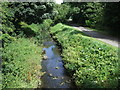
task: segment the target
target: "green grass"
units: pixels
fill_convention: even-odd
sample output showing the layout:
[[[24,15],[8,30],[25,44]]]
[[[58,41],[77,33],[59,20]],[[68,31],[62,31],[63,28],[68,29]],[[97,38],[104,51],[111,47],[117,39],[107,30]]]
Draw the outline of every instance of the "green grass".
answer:
[[[11,43],[9,42],[6,43],[5,48],[3,48],[3,52],[2,59],[3,59],[2,63],[3,71],[2,69],[3,75],[2,75],[3,77],[2,88],[38,88],[38,82],[40,86],[41,82],[40,78],[44,73],[41,72],[41,62],[42,58],[41,54],[43,46],[42,45],[45,40],[49,39],[49,32],[47,32],[50,27],[51,23],[52,25],[52,20],[48,19],[47,19],[41,24],[36,24],[32,23],[31,25],[26,24],[28,23],[22,22],[20,23],[21,27],[21,32],[23,29],[23,33],[20,33],[20,35],[16,36],[14,40],[11,41]],[[6,36],[4,36],[5,40],[6,38]],[[8,39],[6,40],[10,41],[10,39]],[[21,38],[22,37],[24,38]]]
[[[40,82],[40,78],[38,77],[40,77],[42,73],[40,72],[41,66],[40,67],[41,59],[41,54],[42,48],[39,46],[35,45],[32,39],[31,40],[29,39],[24,38],[20,38],[18,39],[17,39],[11,43],[6,47],[3,50],[2,61],[3,59],[2,64],[3,80],[2,84],[3,86],[1,87],[6,88],[36,88],[38,86],[38,82]]]
[[[64,25],[60,23],[51,28],[50,32],[55,36],[52,37],[56,38],[61,43],[63,50],[62,57],[63,55],[64,65],[65,67],[74,79],[77,86],[80,87],[91,87],[89,88],[96,87],[100,88],[105,87],[117,87],[118,83],[118,76],[120,76],[119,72],[118,57],[118,48],[112,46],[95,39],[91,37],[89,37],[80,32],[80,31],[69,26]]]

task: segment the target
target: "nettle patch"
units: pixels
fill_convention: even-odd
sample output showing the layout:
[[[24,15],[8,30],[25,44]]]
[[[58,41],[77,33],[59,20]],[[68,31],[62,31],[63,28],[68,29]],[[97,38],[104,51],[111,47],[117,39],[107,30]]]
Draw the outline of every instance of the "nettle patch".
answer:
[[[118,48],[116,48],[103,42],[97,40],[93,38],[89,37],[85,35],[79,31],[75,29],[60,23],[52,27],[50,32],[54,35],[54,38],[58,38],[57,39],[61,44],[63,48],[63,54],[62,52],[63,59],[65,63],[65,66],[67,69],[72,75],[74,79],[77,86],[82,87],[117,87],[118,85],[118,76],[120,76],[119,72],[118,57]]]

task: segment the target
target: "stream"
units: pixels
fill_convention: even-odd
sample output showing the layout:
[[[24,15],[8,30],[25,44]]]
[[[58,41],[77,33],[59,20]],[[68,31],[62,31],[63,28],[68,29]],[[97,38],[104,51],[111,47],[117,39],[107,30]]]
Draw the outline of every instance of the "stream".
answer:
[[[66,71],[66,70],[63,65],[62,59],[60,51],[56,45],[56,44],[52,39],[51,41],[47,41],[43,43],[44,45],[43,51],[45,52],[44,56],[47,58],[43,60],[42,63],[42,72],[46,72],[45,73],[41,78],[42,82],[42,85],[39,87],[42,88],[75,88],[75,86],[72,80],[71,79],[71,78]]]

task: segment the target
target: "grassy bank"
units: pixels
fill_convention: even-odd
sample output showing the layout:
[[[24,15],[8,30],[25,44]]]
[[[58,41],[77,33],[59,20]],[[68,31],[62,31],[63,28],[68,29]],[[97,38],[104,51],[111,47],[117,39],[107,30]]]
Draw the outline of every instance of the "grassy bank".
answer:
[[[58,24],[51,28],[50,32],[55,36],[52,37],[57,38],[57,39],[61,44],[63,48],[63,51],[62,56],[64,57],[63,59],[65,64],[64,65],[74,79],[77,86],[80,87],[117,87],[118,83],[118,76],[120,76],[119,72],[118,57],[118,49],[112,46],[85,35],[79,31],[71,27],[58,23],[60,24]]]
[[[34,44],[33,40],[31,40],[24,38],[20,38],[15,41],[11,43],[6,47],[4,48],[3,53],[3,57],[2,55],[3,61],[2,60],[3,74],[3,80],[2,85],[3,83],[3,88],[36,88],[38,86],[38,82],[40,82],[40,79],[39,79],[42,73],[40,73],[41,65],[40,67],[41,57],[41,53],[42,49],[36,45]]]
[[[2,60],[2,68],[3,78],[2,87],[5,88],[37,88],[39,82],[39,86],[41,84],[41,80],[40,77],[44,74],[40,71],[41,69],[42,54],[42,50],[43,46],[42,45],[45,40],[49,39],[49,34],[47,31],[49,28],[52,22],[51,20],[47,19],[48,20],[43,20],[45,21],[41,24],[35,24],[33,23],[29,25],[27,23],[23,22],[20,23],[20,27],[21,33],[15,37],[15,38],[11,43],[7,43],[3,50]]]

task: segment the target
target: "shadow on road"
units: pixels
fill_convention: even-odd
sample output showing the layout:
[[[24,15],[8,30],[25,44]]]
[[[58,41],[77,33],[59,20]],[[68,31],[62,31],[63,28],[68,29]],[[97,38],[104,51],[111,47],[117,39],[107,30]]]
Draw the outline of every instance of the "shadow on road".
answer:
[[[69,25],[75,27],[79,29],[83,29],[81,31],[86,34],[91,36],[95,38],[100,38],[113,40],[118,41],[120,42],[120,40],[116,37],[111,36],[102,34],[96,31],[91,30],[83,27],[76,24],[70,24],[72,23],[66,25]]]
[[[112,45],[115,46],[120,46],[117,44],[120,44],[120,39],[119,38],[108,35],[103,34],[96,31],[91,30],[80,26],[76,24],[74,24],[68,23],[70,24],[66,24],[73,27],[77,29],[81,32],[89,36],[100,40],[107,43]],[[74,34],[75,32],[77,33],[79,32],[77,32],[75,30]]]

